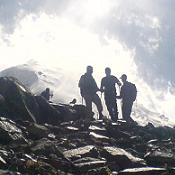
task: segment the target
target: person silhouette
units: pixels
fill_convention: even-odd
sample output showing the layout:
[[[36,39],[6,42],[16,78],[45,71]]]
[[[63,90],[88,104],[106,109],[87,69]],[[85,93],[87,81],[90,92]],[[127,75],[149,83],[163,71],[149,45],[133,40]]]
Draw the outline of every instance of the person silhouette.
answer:
[[[93,67],[91,66],[87,66],[86,71],[87,72],[83,75],[81,77],[79,81],[78,85],[80,89],[80,93],[82,97],[85,101],[87,109],[90,111],[92,111],[92,102],[96,105],[99,115],[99,119],[102,119],[103,117],[102,111],[103,111],[101,100],[96,92],[100,90],[97,85],[95,80],[92,75],[93,73]]]
[[[120,96],[117,96],[117,99],[122,99],[122,113],[123,119],[127,121],[128,122],[133,122],[133,120],[130,115],[131,115],[133,103],[136,99],[137,94],[137,90],[135,84],[132,83],[127,81],[127,75],[125,74],[124,73],[121,77],[121,79],[123,83],[123,84],[120,91]]]
[[[46,88],[43,92],[42,91],[40,95],[43,96],[48,102],[50,100],[50,96],[51,97],[54,95],[50,93],[50,89],[48,88]]]
[[[104,97],[106,106],[110,116],[113,121],[117,121],[118,117],[118,111],[116,99],[116,89],[115,85],[121,86],[121,84],[117,77],[116,77],[112,75],[111,74],[111,70],[108,66],[106,69],[105,67],[105,72],[106,76],[101,80],[101,85],[100,89],[103,94],[104,91]]]

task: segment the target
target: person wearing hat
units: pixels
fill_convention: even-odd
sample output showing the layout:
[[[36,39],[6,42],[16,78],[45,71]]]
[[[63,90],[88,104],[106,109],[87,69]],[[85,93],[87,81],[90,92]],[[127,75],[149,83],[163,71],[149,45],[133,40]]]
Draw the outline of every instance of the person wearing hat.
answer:
[[[124,74],[120,77],[121,79],[123,84],[120,91],[120,96],[117,96],[117,99],[122,99],[122,113],[123,119],[127,121],[128,122],[133,122],[133,120],[130,115],[131,115],[131,113],[134,100],[135,101],[137,93],[137,90],[135,84],[132,83],[127,81],[127,76],[128,75]]]

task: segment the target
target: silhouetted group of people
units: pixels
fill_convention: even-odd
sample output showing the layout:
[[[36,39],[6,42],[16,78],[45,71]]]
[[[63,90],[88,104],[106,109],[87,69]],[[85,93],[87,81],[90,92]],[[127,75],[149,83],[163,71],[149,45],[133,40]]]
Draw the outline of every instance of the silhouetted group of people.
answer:
[[[106,76],[101,80],[101,85],[99,89],[98,87],[95,80],[92,75],[93,73],[93,67],[91,66],[87,66],[86,72],[85,74],[81,76],[78,86],[79,86],[81,95],[82,97],[85,101],[86,106],[89,111],[92,111],[92,103],[95,103],[96,106],[99,114],[99,119],[103,119],[103,115],[102,113],[103,109],[101,100],[97,93],[99,91],[104,94],[105,103],[110,116],[112,121],[117,121],[118,119],[118,114],[117,99],[121,99],[122,101],[122,115],[123,119],[129,122],[129,121],[133,121],[131,117],[130,117],[132,109],[133,103],[136,99],[137,91],[135,84],[132,83],[127,81],[127,75],[125,74],[124,73],[121,77],[122,84],[118,78],[112,75],[111,74],[111,70],[109,67],[105,68],[105,72]],[[116,88],[116,84],[119,86],[120,90],[120,95],[117,95]]]
[[[116,76],[112,75],[111,74],[111,70],[109,67],[105,68],[105,72],[106,76],[102,78],[100,87],[99,89],[95,80],[92,75],[93,73],[93,67],[91,66],[87,66],[85,74],[81,76],[80,80],[78,85],[80,89],[80,93],[82,97],[85,101],[86,106],[89,111],[93,113],[92,110],[92,104],[93,102],[96,106],[98,111],[99,117],[99,119],[103,119],[103,108],[101,100],[98,94],[96,93],[99,91],[104,94],[104,98],[106,106],[110,116],[111,120],[116,122],[118,119],[118,114],[117,99],[121,99],[122,101],[122,115],[123,119],[129,122],[129,121],[133,121],[131,117],[130,117],[132,109],[133,103],[136,99],[137,94],[137,90],[135,84],[132,83],[127,81],[127,76],[128,75],[124,74],[120,77],[122,82],[122,84]],[[53,95],[53,94],[50,93],[50,89],[46,88],[41,94],[48,102]],[[117,84],[120,90],[120,95],[117,95],[116,88],[116,84]],[[76,103],[76,99],[72,99],[74,100],[69,104],[74,104]]]

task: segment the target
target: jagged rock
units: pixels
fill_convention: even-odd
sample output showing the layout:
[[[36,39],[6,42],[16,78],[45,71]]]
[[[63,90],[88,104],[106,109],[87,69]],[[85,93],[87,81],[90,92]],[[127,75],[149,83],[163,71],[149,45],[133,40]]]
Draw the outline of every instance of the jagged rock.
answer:
[[[147,129],[147,133],[150,133],[151,135],[150,139],[148,140],[155,139],[160,139],[158,140],[162,139],[162,140],[164,139],[175,138],[174,132],[175,134],[175,128],[171,128],[166,126],[162,127],[158,127],[156,128],[154,127],[150,127],[152,128],[144,127]]]
[[[0,166],[1,166],[6,164],[6,162],[0,155]]]
[[[39,116],[40,116],[38,120],[39,123],[46,123],[53,124],[57,125],[58,124],[62,121],[63,121],[64,114],[62,112],[62,114],[55,108],[50,104],[49,103],[46,99],[41,96],[35,96],[35,98],[37,102],[39,107],[38,112],[39,110]]]
[[[65,116],[62,119],[63,122],[72,121],[74,121],[82,119],[83,120],[84,118],[87,122],[87,120],[91,121],[92,119],[92,113],[90,113],[84,105],[74,105],[74,106],[63,104],[52,104],[52,106],[58,110],[62,115],[63,116]]]
[[[143,159],[136,157],[135,157],[129,153],[127,152],[123,149],[115,147],[104,147],[101,151],[101,156],[105,158],[106,159],[108,163],[113,162],[115,162],[119,167],[119,169],[124,169],[132,167],[140,167],[144,165],[145,165],[145,161]],[[114,169],[115,171],[115,167],[113,167]]]
[[[4,99],[3,95],[0,94],[0,104],[2,107],[5,102],[5,97]]]
[[[146,143],[142,142],[143,143],[138,143],[134,145],[133,144],[133,148],[139,152],[141,155],[142,153],[142,157],[144,157],[144,153],[146,152],[148,148]]]
[[[72,107],[72,106],[64,104],[53,104],[51,105],[61,113],[63,118],[62,117],[62,122],[71,121],[78,119],[77,118],[76,119],[74,115],[76,112]]]
[[[142,137],[140,136],[131,136],[130,139],[133,145],[134,144],[139,143],[143,141]]]
[[[119,172],[118,175],[162,175],[167,172],[165,168],[159,168],[149,167],[145,167],[143,168],[138,168],[126,169],[122,171]]]
[[[0,115],[6,116],[7,117],[13,120],[18,120],[34,122],[40,123],[59,124],[60,122],[73,120],[73,121],[81,119],[85,119],[90,121],[92,118],[92,113],[88,112],[87,108],[85,106],[81,105],[74,105],[74,106],[62,104],[50,104],[47,100],[40,96],[35,96],[23,85],[16,79],[11,77],[0,77],[0,102],[1,106],[0,111]]]
[[[90,137],[89,134],[89,132],[87,131],[81,131],[77,133],[75,133],[73,132],[66,135],[67,138],[72,140],[77,139],[85,140],[87,143],[87,139],[88,141]]]
[[[16,79],[11,77],[0,77],[0,93],[4,100],[1,100],[0,116],[1,115],[5,116],[13,120],[18,120],[43,123],[49,123],[53,124],[60,123],[62,120],[63,115],[64,117],[64,113],[61,115],[59,111],[57,110],[44,99],[43,97],[39,96],[35,96],[23,85]]]
[[[109,137],[98,134],[97,134],[94,132],[90,132],[90,136],[94,137],[96,139],[102,139],[104,141],[109,141]]]
[[[71,126],[67,126],[66,129],[70,132],[74,132],[79,131],[79,129],[75,127]]]
[[[48,134],[48,138],[51,139],[53,139],[53,141],[56,137],[53,133],[49,133],[51,134]]]
[[[53,125],[51,124],[47,124],[47,123],[43,126],[45,126],[52,132],[50,133],[54,133],[56,135],[61,133],[62,129],[60,126]]]
[[[75,149],[70,150],[63,152],[64,156],[67,158],[74,160],[85,157],[97,157],[98,155],[98,153],[94,146],[90,145],[84,147],[82,147]]]
[[[175,166],[175,155],[173,151],[169,149],[164,150],[158,149],[157,150],[153,150],[149,152],[145,155],[145,159],[149,165],[159,166],[163,166],[167,164],[169,166]]]
[[[30,123],[26,128],[27,131],[29,135],[32,139],[40,139],[44,137],[47,137],[49,133],[49,130],[45,126],[34,123]]]
[[[106,128],[104,127],[99,127],[95,125],[90,125],[89,128],[90,131],[97,132],[102,132],[103,134],[107,132]]]
[[[112,170],[122,175],[129,174],[137,174],[141,175],[166,173],[175,174],[175,170],[168,167],[175,166],[175,147],[175,128],[163,127],[156,128],[150,124],[144,128],[133,123],[129,124],[119,121],[113,123],[107,119],[97,121],[92,119],[92,113],[88,112],[85,106],[81,105],[74,105],[74,106],[62,104],[57,105],[50,103],[40,96],[34,96],[16,80],[12,78],[0,78],[0,85],[7,89],[0,89],[0,95],[2,91],[0,98],[0,113],[16,121],[14,122],[6,118],[0,118],[0,168],[15,172],[18,171],[23,174],[71,174],[82,175],[80,174],[93,175],[99,174],[110,175]],[[165,169],[157,168],[149,168],[152,167],[165,167]],[[142,168],[147,164],[151,167]],[[1,83],[5,81],[5,86]],[[13,92],[15,94],[9,94]]]
[[[59,157],[55,154],[50,154],[47,159],[46,156],[44,159],[43,157],[41,158],[40,156],[39,160],[41,160],[52,165],[53,167],[62,171],[67,172],[64,174],[69,173],[77,172],[79,171],[72,162],[65,158],[61,157]]]
[[[47,156],[52,153],[55,153],[56,151],[55,146],[55,142],[53,142],[47,139],[48,138],[44,138],[42,139],[41,139],[35,142],[31,145],[31,151],[36,154],[39,155],[43,155]]]
[[[71,134],[75,135],[78,134],[80,130],[79,129],[79,128],[72,126],[71,125],[71,124],[67,125],[64,126],[62,124],[63,127],[60,128],[60,135],[64,134],[65,135],[73,135]]]
[[[7,165],[8,167],[9,160],[12,156],[12,153],[4,148],[1,148],[0,146],[0,168],[6,169]]]
[[[0,175],[22,175],[22,174],[18,172],[14,172],[6,170],[0,170]]]
[[[98,134],[97,134],[94,132],[90,132],[90,136],[94,142],[100,144],[101,142],[102,145],[110,142],[110,138],[109,137]]]
[[[81,173],[87,173],[89,170],[101,168],[105,166],[106,165],[106,161],[104,160],[92,158],[91,157],[87,157],[85,158],[79,159],[73,162],[76,167],[78,168]]]
[[[91,170],[89,170],[87,174],[90,175],[111,175],[112,174],[110,169],[107,167],[101,167],[103,168],[98,168]]]
[[[48,163],[41,161],[36,161],[28,160],[26,163],[26,169],[27,173],[32,174],[36,174],[47,175],[45,174],[50,175],[59,175],[59,174],[58,170]]]
[[[158,143],[158,139],[152,139],[154,140],[150,140],[146,143],[150,144],[153,144]]]
[[[74,119],[76,117],[78,121],[79,119],[92,120],[93,118],[93,113],[88,110],[84,105],[74,105],[73,108],[76,112],[74,115]]]
[[[32,122],[36,122],[36,118],[37,119],[39,114],[38,111],[38,106],[34,97],[29,91],[29,90],[24,87],[17,79],[10,77],[0,77],[0,94],[4,97],[5,101],[3,105],[1,106],[0,110],[0,114],[14,120],[27,120]]]
[[[74,175],[74,174],[69,172],[69,173],[62,171],[58,170],[58,174],[61,175]]]
[[[3,144],[8,144],[9,142],[24,143],[26,142],[26,140],[23,135],[22,130],[16,126],[16,123],[12,121],[5,118],[0,117],[0,143]]]
[[[128,132],[127,130],[130,129],[129,126],[124,123],[125,124],[121,123],[108,123],[106,127],[109,135],[112,137],[117,139],[118,138],[125,138],[126,140],[132,136],[129,130]],[[123,129],[124,128],[126,129]]]

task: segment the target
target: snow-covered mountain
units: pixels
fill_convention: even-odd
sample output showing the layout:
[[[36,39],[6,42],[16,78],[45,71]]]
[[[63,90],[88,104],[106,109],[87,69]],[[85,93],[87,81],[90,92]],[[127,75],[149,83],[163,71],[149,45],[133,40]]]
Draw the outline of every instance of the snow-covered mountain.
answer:
[[[47,67],[37,63],[38,62],[32,61],[30,61],[26,64],[20,65],[13,67],[11,67],[0,72],[0,76],[11,76],[15,77],[20,81],[29,89],[35,94],[40,94],[47,87],[49,87],[53,92],[54,96],[52,100],[55,102],[61,102],[67,103],[74,98],[77,98],[79,103],[81,103],[81,100],[78,91],[77,82],[76,78],[71,77],[61,69],[59,68]],[[143,104],[139,104],[136,102],[134,103],[132,115],[135,120],[140,124],[145,126],[148,122],[152,123],[156,126],[163,126],[161,125],[173,126],[173,123],[170,123],[169,119],[163,115],[145,108]],[[120,112],[120,100],[118,103],[119,110]]]
[[[52,100],[55,102],[63,102],[65,103],[75,98],[72,93],[76,94],[75,93],[73,89],[69,94],[70,88],[71,90],[70,84],[72,84],[71,80],[72,81],[73,81],[70,77],[66,76],[62,69],[58,68],[47,68],[46,64],[45,66],[44,66],[34,61],[30,61],[26,64],[20,65],[8,68],[0,72],[0,76],[11,76],[16,78],[24,84],[27,88],[31,90],[32,93],[36,94],[40,94],[46,87],[50,88],[54,95]]]
[[[164,116],[163,114],[152,111],[151,111],[143,106],[142,104],[136,104],[136,101],[133,107],[133,111],[132,115],[134,120],[135,120],[139,123],[144,126],[145,125],[149,122],[150,123],[154,124],[154,126],[169,126],[173,127],[174,125],[175,124],[170,122],[168,117]]]
[[[30,63],[32,64],[26,64],[8,68],[8,69],[3,70],[0,74],[0,76],[11,76],[15,77],[19,80],[34,93],[38,93],[45,89],[46,87],[51,86],[56,86],[60,83],[59,78],[61,78],[62,77],[55,78],[55,77],[56,71],[53,70],[51,71],[44,68],[34,62]],[[61,75],[59,74],[57,73],[57,75]],[[58,73],[59,71],[59,70],[57,71]]]

